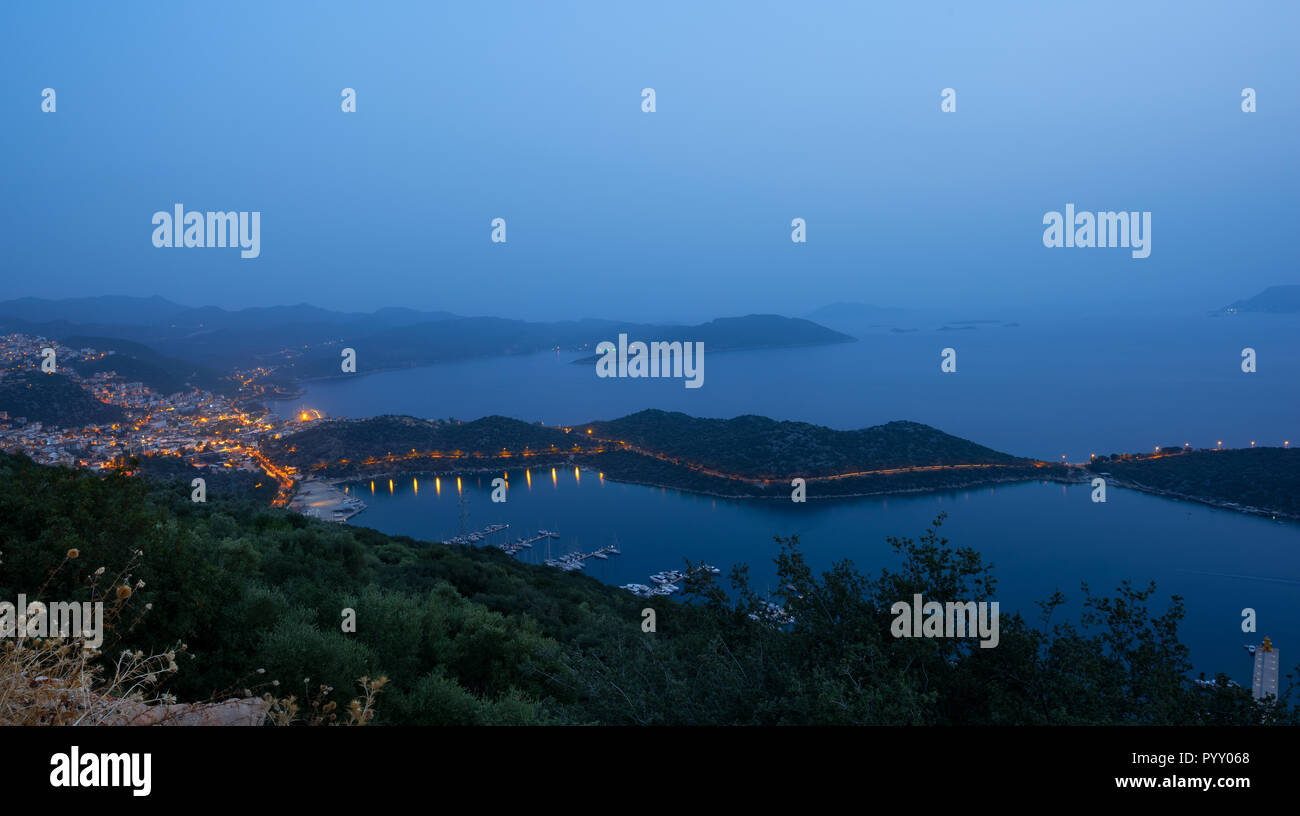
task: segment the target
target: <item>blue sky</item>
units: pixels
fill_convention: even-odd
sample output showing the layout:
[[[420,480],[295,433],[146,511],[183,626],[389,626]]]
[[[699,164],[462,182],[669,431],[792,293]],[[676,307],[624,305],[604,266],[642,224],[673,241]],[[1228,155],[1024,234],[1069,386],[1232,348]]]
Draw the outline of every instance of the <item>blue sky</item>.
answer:
[[[976,4],[602,3],[250,3],[5,4],[0,10],[0,160],[7,192],[0,200],[0,298],[132,294],[231,307],[301,302],[348,310],[393,305],[537,319],[581,317],[688,320],[752,312],[801,314],[834,300],[971,311],[971,318],[1110,310],[1200,313],[1278,283],[1300,283],[1294,253],[1300,96],[1297,5],[1204,3]],[[181,202],[193,210],[260,210],[262,257],[243,261],[235,250],[154,248],[151,215]],[[1126,250],[1044,249],[1042,216],[1069,202],[1081,210],[1152,211],[1152,255],[1135,261]],[[489,242],[493,217],[507,218],[508,243]],[[794,216],[808,220],[808,243],[789,241]],[[357,114],[339,111],[343,87],[357,89]],[[940,113],[940,90],[957,90],[957,113]],[[1257,89],[1258,113],[1240,111],[1243,87]],[[41,113],[41,90],[57,91],[57,113]],[[657,112],[640,111],[644,87],[657,91]]]

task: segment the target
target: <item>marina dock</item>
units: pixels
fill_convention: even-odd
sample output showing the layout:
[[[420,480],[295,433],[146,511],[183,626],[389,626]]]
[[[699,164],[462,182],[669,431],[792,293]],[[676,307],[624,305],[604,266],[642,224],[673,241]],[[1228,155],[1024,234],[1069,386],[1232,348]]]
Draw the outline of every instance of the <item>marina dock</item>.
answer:
[[[557,533],[542,529],[538,531],[536,535],[526,539],[521,537],[514,542],[503,542],[497,545],[501,549],[505,552],[512,555],[516,554],[522,550],[527,548],[531,548],[533,544],[544,539],[560,537]]]
[[[589,559],[594,558],[605,560],[611,555],[618,555],[622,552],[614,545],[608,545],[589,553],[572,553],[556,558],[548,558],[543,562],[548,566],[553,566],[565,571],[572,571],[585,568],[585,562]],[[552,534],[555,538],[559,535]]]
[[[509,528],[509,524],[505,523],[489,525],[481,530],[461,535],[446,539],[444,543],[462,545],[478,544],[489,535]]]

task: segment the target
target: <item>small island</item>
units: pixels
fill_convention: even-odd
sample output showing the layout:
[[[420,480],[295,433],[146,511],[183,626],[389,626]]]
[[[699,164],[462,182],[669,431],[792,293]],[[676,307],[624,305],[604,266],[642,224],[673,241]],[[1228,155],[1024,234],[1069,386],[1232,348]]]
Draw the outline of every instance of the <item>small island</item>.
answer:
[[[808,499],[927,491],[1040,479],[1067,479],[1067,467],[1005,454],[915,422],[898,422],[852,431],[749,415],[727,420],[694,418],[683,413],[647,410],[617,420],[564,427],[548,427],[496,415],[472,421],[418,419],[410,416],[384,416],[361,420],[324,420],[290,435],[262,443],[266,458],[302,474],[327,479],[371,478],[401,473],[438,474],[501,471],[511,468],[574,465],[597,470],[610,479],[730,498],[790,498],[793,480],[803,478]]]

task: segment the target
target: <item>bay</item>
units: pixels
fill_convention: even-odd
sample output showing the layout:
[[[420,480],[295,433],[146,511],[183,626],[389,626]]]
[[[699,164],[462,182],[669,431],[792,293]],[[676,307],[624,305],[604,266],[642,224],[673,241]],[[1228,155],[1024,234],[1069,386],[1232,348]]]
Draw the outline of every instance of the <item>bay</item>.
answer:
[[[531,536],[541,529],[558,531],[561,538],[549,541],[551,555],[590,551],[617,542],[622,555],[586,559],[585,573],[609,584],[648,583],[649,574],[683,566],[684,558],[711,563],[727,574],[735,563],[748,563],[754,588],[761,592],[778,588],[772,560],[780,549],[773,537],[796,535],[811,566],[819,571],[848,558],[867,576],[896,563],[888,536],[919,536],[940,513],[948,514],[940,530],[956,546],[973,546],[994,566],[1002,615],[1017,611],[1037,621],[1035,603],[1059,589],[1070,599],[1063,612],[1077,622],[1081,607],[1080,582],[1086,581],[1095,594],[1112,594],[1121,581],[1158,584],[1149,608],[1163,612],[1172,594],[1183,596],[1188,611],[1180,637],[1191,649],[1194,666],[1209,676],[1220,670],[1248,687],[1252,662],[1242,647],[1271,635],[1289,669],[1300,643],[1300,529],[1296,525],[1122,489],[1109,490],[1107,503],[1093,503],[1089,486],[1039,482],[931,494],[811,501],[730,500],[612,481],[586,469],[546,468],[508,472],[507,502],[491,502],[491,472],[458,476],[407,476],[349,483],[346,488],[369,506],[350,523],[424,540],[441,540],[460,533],[462,509],[470,531],[505,522],[510,529],[488,536],[484,545]],[[519,554],[520,560],[539,564],[546,558],[548,539]],[[1242,609],[1254,608],[1260,625],[1257,635],[1241,632]]]
[[[680,380],[598,379],[591,365],[572,365],[578,354],[554,352],[491,358],[312,382],[301,399],[274,404],[283,416],[309,407],[334,417],[393,414],[468,419],[497,414],[554,425],[615,418],[650,407],[721,418],[754,414],[850,429],[901,419],[917,421],[1008,453],[1054,460],[1188,443],[1194,447],[1276,445],[1300,438],[1300,325],[1295,315],[1246,315],[1139,321],[1040,315],[1027,320],[917,325],[836,326],[860,339],[847,345],[706,354],[705,387],[687,390]],[[509,539],[558,528],[552,551],[591,550],[619,541],[623,555],[587,561],[587,574],[612,584],[645,583],[652,572],[680,567],[687,556],[728,570],[737,561],[751,564],[756,588],[774,587],[775,536],[797,534],[815,568],[846,557],[870,573],[893,562],[886,536],[920,535],[939,512],[950,514],[942,530],[956,545],[974,547],[995,565],[1003,614],[1037,615],[1034,603],[1060,588],[1072,601],[1065,611],[1078,621],[1081,581],[1107,595],[1123,580],[1159,585],[1153,608],[1162,610],[1171,594],[1184,596],[1188,612],[1182,635],[1198,672],[1222,672],[1248,685],[1251,663],[1242,646],[1271,634],[1289,668],[1300,650],[1300,526],[1112,487],[1105,504],[1093,504],[1089,487],[1034,483],[944,493],[807,502],[732,501],[602,480],[597,472],[511,472],[509,502],[492,504],[489,475],[462,476],[472,530],[495,522],[510,523]],[[370,506],[351,523],[427,540],[456,535],[461,511],[453,479],[403,476],[389,493],[387,482],[350,484]],[[1240,371],[1241,349],[1256,348],[1260,366],[1254,375]],[[958,373],[939,373],[940,350],[957,349]],[[1242,610],[1255,609],[1260,632],[1241,632]],[[519,557],[541,562],[545,541]]]

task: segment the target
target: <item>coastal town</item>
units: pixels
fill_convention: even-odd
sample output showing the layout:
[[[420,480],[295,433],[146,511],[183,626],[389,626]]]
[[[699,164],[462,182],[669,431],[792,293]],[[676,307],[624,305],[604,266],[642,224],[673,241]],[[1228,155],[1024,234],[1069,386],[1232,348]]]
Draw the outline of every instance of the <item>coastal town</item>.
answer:
[[[293,432],[320,418],[319,412],[309,412],[282,420],[247,395],[256,387],[257,372],[237,372],[231,377],[233,396],[192,387],[165,395],[138,381],[128,380],[111,367],[115,352],[86,347],[70,347],[44,337],[14,333],[0,338],[0,387],[19,378],[37,374],[58,375],[82,388],[96,402],[119,409],[117,421],[80,424],[50,423],[0,410],[0,450],[25,454],[38,463],[97,469],[125,469],[132,457],[177,457],[198,468],[231,469],[262,475],[279,485],[275,505],[288,506],[296,489],[295,468],[272,464],[259,449],[261,440]],[[78,372],[93,362],[94,374]]]

